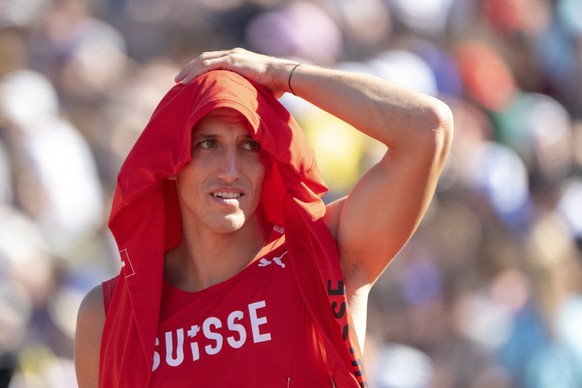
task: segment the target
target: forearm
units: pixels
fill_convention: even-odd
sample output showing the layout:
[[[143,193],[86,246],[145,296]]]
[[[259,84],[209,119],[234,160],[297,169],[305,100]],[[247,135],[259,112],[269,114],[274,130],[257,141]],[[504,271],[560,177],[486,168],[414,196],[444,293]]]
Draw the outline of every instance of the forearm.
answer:
[[[294,71],[290,81],[294,93],[333,115],[345,121],[364,133],[384,143],[392,149],[413,146],[423,139],[432,137],[450,124],[450,112],[445,104],[434,98],[408,89],[388,81],[370,75],[351,73],[308,65],[301,65]],[[284,73],[279,76],[282,83],[287,82]]]
[[[231,50],[204,53],[187,64],[176,77],[176,81],[186,83],[205,72],[216,69],[224,69],[236,72],[268,88],[277,96],[292,90],[295,94],[348,123],[364,133],[384,143],[392,150],[405,149],[415,149],[420,152],[425,147],[418,147],[424,144],[437,146],[435,150],[447,141],[440,141],[448,138],[452,124],[450,111],[446,105],[435,98],[413,91],[381,78],[304,64],[296,68],[297,62],[259,54],[238,48]]]

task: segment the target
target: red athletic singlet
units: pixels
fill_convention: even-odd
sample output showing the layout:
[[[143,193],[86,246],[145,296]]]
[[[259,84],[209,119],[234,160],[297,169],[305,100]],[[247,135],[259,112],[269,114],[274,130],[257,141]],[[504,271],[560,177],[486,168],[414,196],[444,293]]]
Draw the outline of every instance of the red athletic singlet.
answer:
[[[164,281],[162,293],[162,302],[157,333],[151,387],[328,387],[332,385],[329,371],[325,364],[320,339],[315,329],[310,315],[298,289],[285,243],[274,250],[261,257],[239,273],[226,281],[198,292],[187,292],[176,288]]]

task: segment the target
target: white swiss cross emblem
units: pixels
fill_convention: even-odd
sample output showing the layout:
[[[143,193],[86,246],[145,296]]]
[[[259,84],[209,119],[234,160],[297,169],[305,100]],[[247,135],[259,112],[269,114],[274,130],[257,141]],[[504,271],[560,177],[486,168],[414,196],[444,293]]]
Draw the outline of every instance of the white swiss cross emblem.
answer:
[[[127,249],[124,249],[120,251],[121,263],[122,268],[125,278],[127,278],[134,275],[135,271],[128,254]]]

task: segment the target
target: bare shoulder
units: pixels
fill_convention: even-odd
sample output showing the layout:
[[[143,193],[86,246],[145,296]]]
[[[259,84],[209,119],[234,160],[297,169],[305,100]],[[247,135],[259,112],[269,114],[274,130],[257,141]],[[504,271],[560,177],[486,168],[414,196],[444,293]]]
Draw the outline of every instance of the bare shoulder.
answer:
[[[99,322],[104,323],[105,319],[105,314],[103,292],[102,286],[98,285],[88,292],[83,299],[80,306],[78,316],[78,323],[85,323],[93,325],[98,325]]]
[[[99,363],[100,347],[102,334],[105,321],[105,312],[103,300],[103,293],[102,286],[98,285],[86,294],[82,301],[78,312],[76,333],[75,336],[75,366],[79,387],[97,387],[98,381]]]

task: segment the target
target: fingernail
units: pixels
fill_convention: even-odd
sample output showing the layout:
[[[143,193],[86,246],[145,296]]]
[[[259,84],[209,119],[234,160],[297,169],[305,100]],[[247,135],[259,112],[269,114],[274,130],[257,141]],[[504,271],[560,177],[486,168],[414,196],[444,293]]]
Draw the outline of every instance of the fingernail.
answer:
[[[183,79],[184,78],[183,73],[181,70],[174,78],[174,80],[176,83],[180,83]]]

